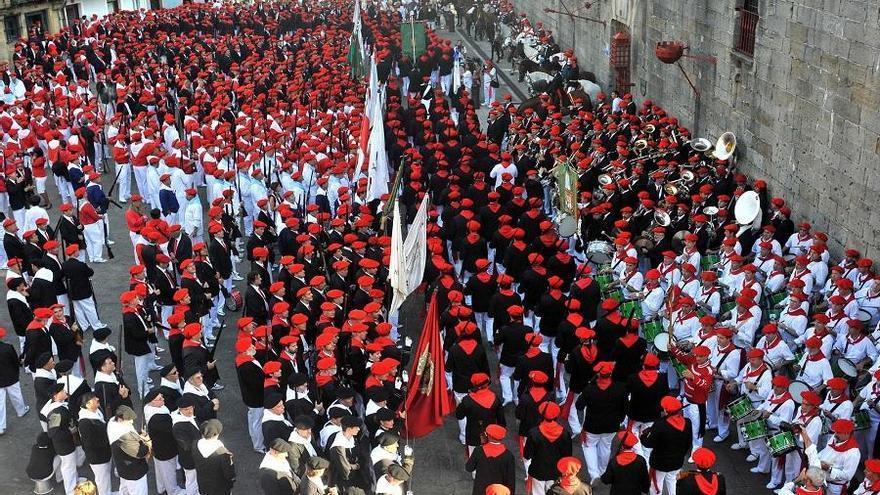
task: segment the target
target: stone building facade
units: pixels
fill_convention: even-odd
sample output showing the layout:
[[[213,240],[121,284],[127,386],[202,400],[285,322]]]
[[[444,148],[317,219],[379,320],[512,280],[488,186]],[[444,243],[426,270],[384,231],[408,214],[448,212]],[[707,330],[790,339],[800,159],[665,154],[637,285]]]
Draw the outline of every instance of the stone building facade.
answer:
[[[794,212],[794,221],[809,220],[816,229],[829,232],[832,252],[840,256],[842,246],[855,246],[869,256],[880,257],[880,208],[874,207],[880,190],[880,5],[874,0],[591,0],[590,6],[573,0],[514,0],[517,9],[551,29],[561,47],[573,47],[582,68],[594,72],[604,90],[623,86],[639,101],[650,97],[700,136],[715,140],[723,131],[734,131],[738,140],[738,167],[749,176],[767,179],[771,194],[784,197]],[[658,41],[683,41],[697,58],[682,58],[679,62],[700,94],[692,90],[679,68],[658,61],[654,50]],[[593,22],[576,16],[588,17],[601,22]],[[575,13],[572,17],[555,11]]]

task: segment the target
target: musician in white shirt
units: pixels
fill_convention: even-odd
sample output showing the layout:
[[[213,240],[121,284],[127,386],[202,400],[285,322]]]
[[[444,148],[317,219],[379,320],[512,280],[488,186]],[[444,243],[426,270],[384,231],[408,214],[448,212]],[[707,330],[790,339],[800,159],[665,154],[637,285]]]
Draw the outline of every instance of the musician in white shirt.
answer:
[[[689,263],[683,263],[681,266],[682,277],[679,283],[681,288],[681,292],[695,300],[699,297],[700,287],[701,287],[700,280],[696,278],[697,268],[693,265]]]
[[[701,273],[701,280],[702,284],[695,300],[703,311],[715,317],[719,316],[721,305],[721,290],[716,286],[717,276],[715,271],[705,271]]]
[[[759,340],[756,347],[765,351],[765,359],[776,373],[783,367],[794,360],[794,356],[791,350],[781,337],[777,325],[773,323],[768,323],[763,326],[762,331],[763,336]]]
[[[741,395],[746,395],[755,408],[768,397],[772,388],[772,371],[764,360],[764,352],[759,349],[751,349],[747,354],[748,362],[739,373],[733,383],[728,385],[729,391],[734,392],[738,389]],[[739,441],[730,447],[734,450],[740,450],[750,446],[744,442],[741,429],[737,428],[739,435]],[[757,454],[752,453],[757,459]]]
[[[806,254],[809,249],[813,244],[813,239],[810,233],[811,225],[806,222],[798,224],[798,232],[791,235],[785,243],[784,250],[786,253],[795,255]]]
[[[807,267],[814,279],[813,293],[819,292],[826,282],[829,274],[829,269],[827,263],[822,260],[822,254],[825,249],[822,245],[812,245],[807,255],[809,260]]]
[[[876,279],[857,293],[857,298],[859,305],[860,312],[864,311],[871,316],[868,326],[871,328],[875,327],[880,319],[880,280]]]
[[[847,333],[838,336],[834,345],[834,352],[854,363],[859,370],[870,366],[873,361],[877,358],[878,354],[877,349],[871,340],[865,336],[863,331],[864,327],[862,321],[851,318],[847,320]]]
[[[864,480],[858,486],[852,495],[876,495],[880,494],[880,459],[874,459],[866,456],[866,459],[864,465]]]
[[[672,251],[666,251],[662,253],[663,255],[663,261],[658,265],[657,269],[661,276],[661,286],[668,291],[670,287],[678,285],[681,279],[681,273],[675,260],[676,254]]]
[[[786,263],[783,257],[773,257],[772,269],[767,274],[764,284],[764,289],[768,297],[784,290],[786,282],[786,271],[785,273]]]
[[[724,441],[729,434],[730,420],[729,415],[720,413],[721,407],[719,401],[722,388],[736,379],[739,375],[742,358],[741,349],[732,344],[733,329],[727,327],[720,327],[715,329],[715,347],[712,353],[711,360],[712,367],[715,371],[715,386],[710,391],[707,403],[707,422],[710,428],[717,425],[718,435],[712,440],[717,443]]]
[[[867,411],[870,422],[870,427],[866,430],[862,430],[856,436],[867,458],[873,458],[874,442],[880,422],[880,408],[878,408],[878,402],[880,402],[880,371],[876,371],[872,373],[873,378],[869,384],[861,389],[855,400],[854,408],[863,411]]]
[[[841,495],[847,492],[847,486],[855,474],[861,458],[861,454],[857,443],[853,437],[853,422],[848,419],[839,419],[830,426],[834,436],[827,446],[816,454],[817,447],[813,444],[806,445],[808,440],[803,440],[806,446],[805,452],[811,466],[817,464],[827,473],[826,478],[827,486],[826,495]]]
[[[770,242],[772,246],[771,249],[772,253],[779,256],[782,256],[782,251],[780,243],[774,239],[775,229],[772,225],[767,225],[763,227],[763,231],[760,238],[753,244],[751,251],[753,255],[757,255],[762,241]]]
[[[818,392],[822,391],[826,385],[827,381],[834,377],[833,375],[830,363],[821,350],[822,344],[822,340],[818,337],[814,335],[806,340],[805,344],[807,351],[798,364],[799,369],[796,375],[795,379],[805,382],[810,388]]]
[[[721,324],[736,329],[736,333],[734,337],[734,342],[737,346],[745,349],[749,349],[753,347],[756,332],[761,320],[760,311],[756,306],[753,300],[747,297],[739,296],[736,301],[737,305],[731,313],[730,318]],[[758,314],[755,316],[755,308]]]
[[[795,413],[796,404],[788,390],[791,381],[784,375],[778,375],[772,378],[772,392],[764,402],[758,408],[761,412],[761,417],[766,420],[771,435],[780,432],[780,423],[790,423]],[[754,473],[765,473],[769,470],[771,474],[771,479],[767,485],[767,489],[773,489],[781,485],[784,480],[784,466],[777,462],[773,462],[764,438],[750,441],[750,447],[754,446],[752,451],[757,453],[758,459],[758,464],[750,470]]]
[[[649,321],[657,318],[665,303],[665,293],[660,284],[660,275],[659,271],[655,269],[650,269],[645,276],[645,290],[647,291],[641,302],[641,307],[644,321]]]
[[[628,300],[636,299],[642,291],[644,281],[644,277],[638,270],[638,259],[634,257],[629,256],[624,259],[626,267],[619,280],[619,284],[624,298]]]
[[[813,275],[807,267],[809,261],[807,257],[803,255],[800,255],[795,258],[795,266],[789,277],[789,281],[796,279],[802,280],[805,284],[804,289],[806,293],[810,294],[812,293],[815,282]]]
[[[683,265],[686,263],[690,263],[695,268],[695,272],[699,270],[701,266],[701,255],[696,246],[699,237],[695,234],[691,233],[684,236],[684,246],[682,254],[678,257],[678,261]]]
[[[854,407],[848,395],[848,382],[843,378],[835,377],[825,382],[829,391],[823,402],[820,406],[821,413],[823,417],[823,422],[828,425],[837,420],[843,418],[851,418]],[[819,445],[824,445],[830,436],[828,430],[824,429],[820,439]]]
[[[807,436],[812,444],[818,444],[823,424],[819,408],[822,400],[818,394],[811,390],[805,390],[801,392],[801,404],[794,416],[792,424],[797,427]],[[795,432],[794,437],[799,450],[793,451],[785,455],[785,477],[788,482],[795,480],[802,470],[801,452],[805,446],[801,434]]]

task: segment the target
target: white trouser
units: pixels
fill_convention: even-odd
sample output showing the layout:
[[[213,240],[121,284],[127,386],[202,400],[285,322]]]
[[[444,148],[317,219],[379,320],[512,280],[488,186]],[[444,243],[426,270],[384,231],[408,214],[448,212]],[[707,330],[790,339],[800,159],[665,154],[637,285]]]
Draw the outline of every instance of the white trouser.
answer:
[[[60,461],[59,469],[62,476],[64,487],[64,493],[69,495],[73,493],[78,480],[77,465],[77,458],[76,451],[72,452],[72,453],[58,457]]]
[[[99,495],[112,495],[112,462],[109,461],[101,464],[89,464],[94,475],[94,481]]]
[[[4,215],[8,215],[9,202],[8,199],[8,193],[4,192],[3,192],[1,193],[0,194],[0,210]]]
[[[131,164],[117,164],[116,166],[117,186],[116,184],[119,202],[128,201],[131,195]]]
[[[65,305],[64,306],[64,313],[66,316],[70,316],[70,306],[69,299],[67,294],[59,294],[56,296],[58,303]]]
[[[702,422],[699,412],[699,405],[685,402],[685,405],[683,410],[684,416],[691,420],[693,442],[692,451],[703,446],[703,437],[700,432],[701,426],[705,429],[705,425]]]
[[[177,455],[171,459],[167,460],[162,460],[154,459],[156,490],[157,493],[164,493],[167,495],[177,495],[181,490],[177,483],[176,471],[177,461]]]
[[[563,400],[567,397],[568,389],[566,380],[565,375],[564,363],[560,362],[556,362],[555,371],[556,369],[555,378],[554,376],[555,381],[556,395],[558,400]]]
[[[554,480],[539,480],[532,478],[532,484],[531,488],[530,495],[545,495],[552,486],[554,484]]]
[[[801,459],[799,451],[795,450],[785,455],[785,481],[794,481],[800,473],[801,469]]]
[[[199,495],[198,483],[197,480],[197,474],[195,469],[184,469],[185,481],[185,495]]]
[[[555,336],[547,336],[542,334],[542,342],[539,348],[543,351],[550,353],[554,368],[557,361],[558,348],[555,345]],[[550,376],[551,380],[554,378]]]
[[[786,465],[788,462],[788,453],[784,456],[778,457],[770,457],[770,468],[771,474],[770,483],[774,486],[779,486],[785,482],[785,475]]]
[[[660,471],[649,471],[650,480],[649,495],[660,495],[665,490],[666,495],[675,495],[677,479],[680,469],[668,472]]]
[[[84,230],[83,230],[86,243],[86,251],[90,262],[102,258],[104,241],[103,228],[103,223],[99,221],[92,224],[84,225]]]
[[[85,329],[91,328],[93,330],[106,326],[99,320],[93,296],[85,299],[73,301],[77,323],[79,324],[80,328]]]
[[[633,449],[637,454],[642,455],[645,459],[649,459],[652,449],[644,446],[641,442],[640,438],[643,431],[652,426],[653,422],[632,421],[631,427],[630,428],[633,433],[640,441],[635,445]]]
[[[722,380],[715,380],[715,387],[709,392],[708,399],[706,404],[707,428],[718,428],[719,416],[722,412],[718,408],[721,388],[725,385]]]
[[[26,210],[25,208],[15,209],[11,211],[16,222],[20,227],[25,227],[25,222]]]
[[[152,353],[148,353],[141,356],[134,356],[135,371],[137,384],[136,384],[139,397],[144,397],[149,389],[147,382],[149,376],[149,372],[153,364],[154,360]]]
[[[512,377],[515,368],[503,365],[500,365],[500,379],[503,403],[514,402],[518,402],[518,399],[515,395],[514,391],[518,389],[518,380],[513,380]]]
[[[143,198],[145,202],[148,200],[148,189],[147,182],[146,178],[147,166],[132,166],[132,172],[133,170],[138,191]]]
[[[129,480],[120,478],[119,495],[148,495],[148,487],[147,476],[145,475],[137,480]]]
[[[23,416],[27,411],[27,406],[23,399],[19,381],[14,384],[6,387],[0,388],[0,431],[4,431],[7,427],[6,420],[6,398],[8,397],[18,417]]]
[[[766,473],[770,471],[771,457],[764,438],[760,438],[756,440],[750,440],[748,443],[749,448],[752,453],[758,457],[757,467],[762,473]]]
[[[256,408],[248,407],[247,414],[248,429],[254,450],[261,450],[265,447],[264,443],[264,439],[262,431],[262,426],[263,408]]]
[[[600,478],[607,468],[610,456],[610,451],[614,433],[586,433],[586,440],[582,445],[583,452],[589,476],[591,481]]]
[[[129,234],[132,246],[134,256],[135,260],[139,260],[137,253],[137,249],[136,248],[141,238],[140,234],[129,230]]]

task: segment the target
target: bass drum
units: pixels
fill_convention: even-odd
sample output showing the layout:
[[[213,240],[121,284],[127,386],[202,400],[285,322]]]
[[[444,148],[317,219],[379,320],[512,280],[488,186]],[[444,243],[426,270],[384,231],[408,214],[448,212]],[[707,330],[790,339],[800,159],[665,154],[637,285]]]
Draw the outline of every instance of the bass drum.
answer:
[[[556,223],[557,231],[560,237],[569,237],[574,236],[577,232],[577,221],[575,217],[564,213],[559,213],[556,219]]]
[[[589,260],[598,265],[606,264],[610,262],[613,254],[613,250],[612,246],[609,242],[600,240],[594,240],[588,244],[586,253]]]
[[[226,297],[225,304],[227,310],[233,312],[237,311],[242,308],[243,304],[243,298],[239,290],[235,289],[231,289],[229,297]]]

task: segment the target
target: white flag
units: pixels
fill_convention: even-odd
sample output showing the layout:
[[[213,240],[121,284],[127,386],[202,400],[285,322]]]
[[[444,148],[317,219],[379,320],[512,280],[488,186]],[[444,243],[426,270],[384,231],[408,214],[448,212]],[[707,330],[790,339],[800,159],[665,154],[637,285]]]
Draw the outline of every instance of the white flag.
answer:
[[[426,194],[405,239],[402,235],[402,216],[397,204],[394,209],[394,215],[389,273],[389,280],[394,292],[391,306],[389,312],[391,314],[398,310],[405,300],[422,282],[425,268],[427,251],[426,241],[427,237],[428,197]]]
[[[388,192],[389,170],[387,152],[385,143],[384,112],[384,106],[380,90],[377,100],[373,102],[372,115],[370,119],[371,131],[368,145],[367,202],[377,199]]]

